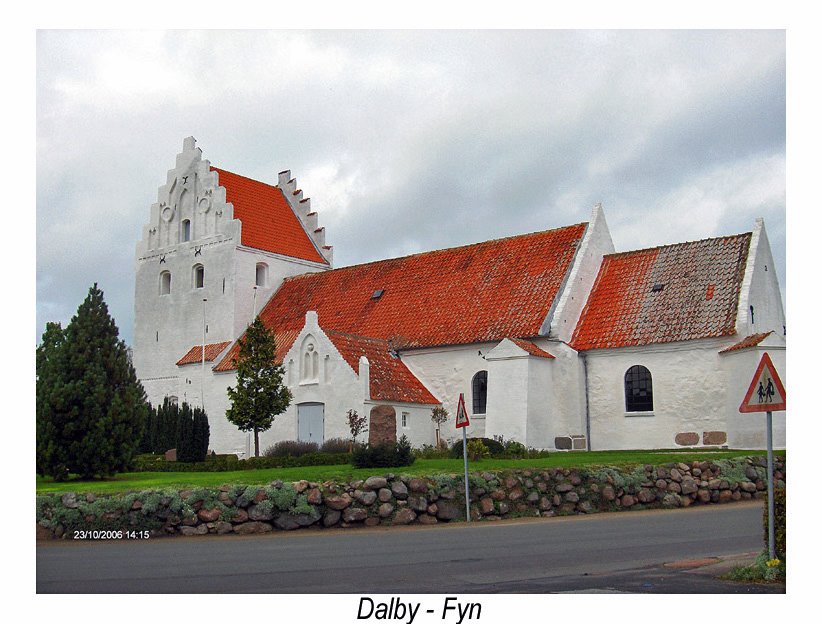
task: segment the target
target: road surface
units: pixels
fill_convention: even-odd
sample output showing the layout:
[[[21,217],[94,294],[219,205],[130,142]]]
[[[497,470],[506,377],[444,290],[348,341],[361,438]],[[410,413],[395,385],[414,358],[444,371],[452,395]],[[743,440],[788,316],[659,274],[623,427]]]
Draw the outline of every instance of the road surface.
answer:
[[[287,593],[532,593],[594,590],[679,593],[698,592],[771,591],[767,588],[726,585],[709,576],[688,575],[659,567],[666,562],[762,550],[762,503],[737,503],[667,511],[657,510],[556,518],[419,527],[303,531],[252,536],[211,536],[106,542],[53,541],[37,543],[37,593],[221,593],[244,592]]]

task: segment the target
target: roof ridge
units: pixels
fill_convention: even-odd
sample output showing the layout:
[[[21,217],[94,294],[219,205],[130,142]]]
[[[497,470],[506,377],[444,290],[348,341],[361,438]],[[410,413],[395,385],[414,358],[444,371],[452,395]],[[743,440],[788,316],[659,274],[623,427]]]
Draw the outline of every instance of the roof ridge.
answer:
[[[700,243],[743,238],[752,236],[752,232],[743,232],[743,233],[698,239],[697,240],[672,243],[650,247],[613,253],[609,254],[604,254],[603,259],[624,256],[632,254],[659,250],[668,248],[679,247]]]
[[[575,224],[551,229],[519,234],[466,244],[457,246],[419,252],[396,257],[370,261],[336,268],[316,273],[305,273],[284,278],[284,282],[308,277],[333,273],[339,273],[339,271],[395,261],[404,260],[411,258],[448,252],[499,242],[522,238],[566,230],[583,226],[587,226],[590,222],[581,222]]]
[[[223,168],[210,165],[211,169],[215,170],[219,172],[223,172],[260,184],[267,186],[273,189],[283,190],[277,185],[273,185],[269,183],[234,172]]]

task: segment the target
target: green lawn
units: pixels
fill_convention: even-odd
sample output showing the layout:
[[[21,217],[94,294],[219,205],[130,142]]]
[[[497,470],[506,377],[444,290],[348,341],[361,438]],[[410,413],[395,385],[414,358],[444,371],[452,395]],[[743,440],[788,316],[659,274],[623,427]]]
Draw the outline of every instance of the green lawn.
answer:
[[[57,484],[51,479],[38,477],[36,483],[37,494],[69,492],[117,493],[159,488],[215,487],[225,484],[264,484],[274,480],[289,482],[304,479],[317,482],[333,480],[346,481],[389,472],[412,475],[428,475],[440,473],[463,473],[462,459],[419,459],[411,466],[394,469],[355,469],[349,465],[280,468],[226,472],[152,472],[124,473],[108,479],[89,481],[71,480]],[[664,451],[604,451],[569,453],[558,452],[543,458],[518,460],[489,458],[476,462],[469,462],[469,471],[490,471],[506,469],[540,469],[560,467],[618,466],[622,465],[659,464],[671,462],[718,459],[752,455],[765,455],[764,451],[686,450]],[[776,454],[784,455],[783,451]]]

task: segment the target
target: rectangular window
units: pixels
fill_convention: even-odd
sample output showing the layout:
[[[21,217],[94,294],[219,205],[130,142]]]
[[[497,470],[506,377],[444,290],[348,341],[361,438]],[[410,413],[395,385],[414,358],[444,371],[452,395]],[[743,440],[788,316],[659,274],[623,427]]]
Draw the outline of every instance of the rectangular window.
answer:
[[[407,412],[402,412],[401,417],[401,424],[402,428],[408,428],[409,426],[409,413]]]

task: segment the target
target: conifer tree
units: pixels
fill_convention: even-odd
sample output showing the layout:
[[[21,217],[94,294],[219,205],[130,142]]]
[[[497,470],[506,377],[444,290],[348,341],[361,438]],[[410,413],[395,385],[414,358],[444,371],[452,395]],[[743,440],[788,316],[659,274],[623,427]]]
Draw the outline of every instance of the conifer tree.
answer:
[[[259,456],[259,432],[269,430],[276,416],[284,412],[290,404],[292,395],[282,381],[284,370],[282,366],[275,363],[276,346],[274,336],[257,316],[240,341],[239,354],[235,361],[237,368],[237,387],[227,389],[231,405],[226,413],[227,419],[242,431],[254,431],[254,440],[255,456]]]
[[[101,290],[94,284],[65,331],[58,333],[59,325],[49,324],[38,352],[37,423],[37,468],[39,473],[62,481],[72,472],[85,479],[127,470],[140,443],[148,409],[144,390],[137,379],[124,342],[119,339],[116,324],[110,316]]]

